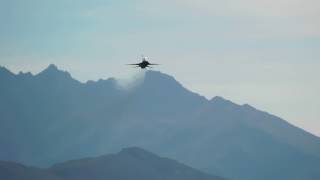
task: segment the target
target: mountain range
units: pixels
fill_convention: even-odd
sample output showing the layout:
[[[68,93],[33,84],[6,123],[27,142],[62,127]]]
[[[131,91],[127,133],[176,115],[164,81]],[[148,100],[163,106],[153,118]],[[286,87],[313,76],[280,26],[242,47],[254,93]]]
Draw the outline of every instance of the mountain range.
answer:
[[[7,180],[84,180],[103,180],[107,179],[120,180],[130,180],[134,179],[141,180],[225,180],[225,179],[207,174],[184,165],[168,158],[162,158],[154,154],[137,147],[133,147],[127,148],[116,154],[105,155],[100,157],[79,159],[57,164],[49,168],[38,168],[26,166],[20,164],[9,162],[0,161],[0,179]]]
[[[68,160],[101,155],[108,153],[113,153],[125,147],[137,146],[165,157],[176,159],[180,162],[212,174],[236,180],[265,180],[269,179],[314,180],[320,179],[320,138],[292,125],[281,118],[255,108],[247,104],[239,105],[218,96],[210,100],[185,88],[171,76],[155,71],[147,71],[142,73],[138,83],[129,90],[120,86],[116,79],[110,78],[106,80],[92,81],[82,83],[74,79],[68,72],[60,70],[54,65],[50,66],[38,74],[24,73],[14,74],[4,67],[0,67],[0,159],[41,167],[48,167],[54,164]]]

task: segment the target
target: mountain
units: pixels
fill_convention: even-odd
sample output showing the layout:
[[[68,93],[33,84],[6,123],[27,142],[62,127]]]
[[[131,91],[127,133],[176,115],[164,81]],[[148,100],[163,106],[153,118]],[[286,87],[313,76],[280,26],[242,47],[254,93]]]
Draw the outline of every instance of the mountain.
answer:
[[[207,174],[167,158],[162,158],[154,154],[137,147],[123,149],[120,153],[93,158],[87,158],[78,160],[74,160],[58,164],[46,169],[37,168],[24,166],[16,163],[4,162],[0,162],[0,179],[11,180],[44,180],[42,179],[49,180],[103,180],[107,179],[120,180],[129,180],[133,179],[146,180],[157,180],[161,179],[170,180],[223,180],[225,179]]]
[[[145,180],[156,180],[160,179],[171,180],[224,180],[222,178],[204,173],[177,162],[177,161],[166,158],[162,158],[154,154],[137,147],[125,148],[120,153],[111,155],[103,156],[96,158],[90,158],[73,161],[71,161],[53,166],[50,170],[56,174],[68,180],[83,180],[92,179],[98,180],[103,179],[128,180],[134,179]]]
[[[146,71],[141,77],[136,85],[129,89],[121,88],[115,79],[111,78],[106,80],[92,81],[82,83],[72,78],[70,74],[60,70],[55,65],[50,65],[47,69],[36,75],[22,73],[15,75],[4,68],[0,68],[0,159],[10,161],[20,162],[24,164],[47,167],[58,162],[115,152],[119,149],[130,146],[138,146],[156,153],[162,156],[173,158],[183,163],[210,173],[236,180],[261,180],[268,179],[315,180],[320,179],[320,138],[290,124],[286,121],[269,113],[258,110],[249,105],[239,105],[218,96],[209,100],[185,88],[171,76],[155,71]]]
[[[28,166],[25,166],[21,164],[11,162],[1,161],[0,162],[0,179],[3,180],[63,180],[63,179],[55,175],[49,171],[44,169],[37,168]]]

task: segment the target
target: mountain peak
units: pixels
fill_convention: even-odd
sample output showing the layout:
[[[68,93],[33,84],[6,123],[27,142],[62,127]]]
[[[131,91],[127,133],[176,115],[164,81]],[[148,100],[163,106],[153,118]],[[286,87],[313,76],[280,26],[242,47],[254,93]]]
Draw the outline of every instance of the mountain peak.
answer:
[[[58,67],[54,64],[50,64],[47,68],[47,69],[54,70],[58,71]]]
[[[149,70],[150,71],[146,71],[145,76],[144,85],[149,87],[149,86],[153,88],[153,89],[160,88],[161,86],[161,90],[163,87],[174,87],[183,88],[183,86],[173,77],[167,74],[163,73],[159,71],[155,71]]]
[[[51,72],[49,73],[56,72],[60,72],[60,71],[56,65],[52,64],[51,64],[45,69],[40,73],[46,73]]]
[[[220,96],[216,96],[214,97],[210,100],[211,105],[213,105],[215,107],[220,107],[220,108],[222,107],[227,108],[225,107],[232,108],[237,108],[242,107],[237,104]]]
[[[56,65],[52,64],[51,63],[48,67],[38,74],[38,76],[53,77],[62,77],[70,79],[71,77],[71,76],[67,71],[63,71],[59,69],[58,68]]]
[[[173,180],[179,179],[190,180],[225,180],[225,179],[217,176],[213,176],[188,166],[180,163],[175,160],[167,158],[162,158],[155,154],[146,151],[140,148],[134,147],[132,148],[125,148],[120,153],[93,158],[89,158],[65,162],[65,163],[58,164],[48,169],[48,171],[56,175],[62,179],[74,180],[78,180],[97,179],[95,180],[110,179],[125,180],[129,179],[150,180],[156,180],[160,179]],[[124,154],[127,153],[131,153],[133,152],[139,154]]]
[[[214,97],[209,101],[216,102],[222,102],[227,101],[227,100],[220,96],[216,96]]]
[[[0,75],[8,74],[11,75],[15,75],[13,73],[6,68],[2,66],[0,66]]]
[[[242,107],[248,110],[258,110],[252,106],[248,104],[243,104]]]

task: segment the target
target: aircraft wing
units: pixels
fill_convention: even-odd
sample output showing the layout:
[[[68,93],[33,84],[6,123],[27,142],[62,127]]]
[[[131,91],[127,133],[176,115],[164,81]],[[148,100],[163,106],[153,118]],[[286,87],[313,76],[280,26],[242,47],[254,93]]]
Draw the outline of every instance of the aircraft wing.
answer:
[[[161,65],[159,64],[148,64],[151,65]]]
[[[137,64],[126,64],[129,65],[140,65],[140,63],[135,63]]]

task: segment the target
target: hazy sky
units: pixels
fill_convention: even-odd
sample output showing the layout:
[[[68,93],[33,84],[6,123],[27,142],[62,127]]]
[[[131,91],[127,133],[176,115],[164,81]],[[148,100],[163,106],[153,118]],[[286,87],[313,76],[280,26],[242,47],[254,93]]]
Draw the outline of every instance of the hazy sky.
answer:
[[[114,77],[128,77],[140,70],[123,65],[138,61],[141,54],[149,56],[151,61],[162,64],[156,69],[174,76],[186,87],[209,98],[219,95],[240,104],[247,103],[281,117],[315,134],[320,135],[320,70],[320,0],[314,0],[142,0],[0,0],[0,65],[5,66],[14,72],[23,71],[39,72],[49,64],[53,63],[68,71],[77,79],[84,81],[91,79]]]

